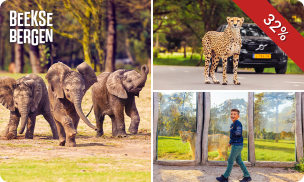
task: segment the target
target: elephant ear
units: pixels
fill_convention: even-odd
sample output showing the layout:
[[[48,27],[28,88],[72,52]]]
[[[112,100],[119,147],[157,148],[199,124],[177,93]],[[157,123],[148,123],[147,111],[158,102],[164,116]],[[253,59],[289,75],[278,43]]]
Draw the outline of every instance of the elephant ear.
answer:
[[[53,91],[56,98],[64,98],[64,94],[62,85],[63,81],[67,74],[71,73],[71,69],[66,65],[60,62],[57,63],[52,65],[49,69],[47,73],[46,78],[51,86]]]
[[[16,86],[16,80],[10,77],[6,76],[2,76],[1,78],[0,76],[0,103],[5,107],[11,111],[15,111],[15,109],[13,97],[13,92]]]
[[[30,109],[31,109],[31,112],[34,112],[37,108],[40,101],[42,97],[42,88],[41,84],[38,84],[40,83],[33,81],[35,80],[28,80],[24,82],[25,84],[26,85],[30,87],[33,93],[33,102]]]
[[[79,73],[83,75],[85,82],[85,91],[87,91],[96,81],[97,83],[97,77],[93,69],[85,62],[83,62],[83,63],[77,66],[77,69]]]
[[[125,70],[118,70],[112,73],[111,73],[107,80],[106,85],[106,86],[108,90],[111,94],[123,99],[127,99],[128,98],[127,93],[122,83],[121,79],[123,78],[123,73],[124,75]]]

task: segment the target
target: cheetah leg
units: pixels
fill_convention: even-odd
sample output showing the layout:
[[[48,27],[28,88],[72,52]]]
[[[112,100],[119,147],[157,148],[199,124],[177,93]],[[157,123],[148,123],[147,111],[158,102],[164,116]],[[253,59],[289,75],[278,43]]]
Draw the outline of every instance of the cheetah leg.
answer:
[[[219,57],[214,56],[212,60],[211,70],[210,71],[212,79],[214,84],[220,84],[220,81],[216,79],[215,74],[215,70],[219,62]]]
[[[208,54],[204,54],[206,55],[205,60],[205,72],[204,70],[205,78],[205,84],[210,84],[210,81],[208,77],[209,77],[209,64],[211,56],[211,55],[209,52]]]
[[[228,84],[227,77],[227,72],[226,74],[227,68],[227,58],[229,58],[225,55],[222,59],[223,74],[223,81],[222,85],[227,85]]]
[[[238,65],[239,55],[238,54],[234,54],[233,59],[233,70],[234,76],[233,77],[233,81],[235,85],[240,85],[241,84],[237,79],[237,73]]]

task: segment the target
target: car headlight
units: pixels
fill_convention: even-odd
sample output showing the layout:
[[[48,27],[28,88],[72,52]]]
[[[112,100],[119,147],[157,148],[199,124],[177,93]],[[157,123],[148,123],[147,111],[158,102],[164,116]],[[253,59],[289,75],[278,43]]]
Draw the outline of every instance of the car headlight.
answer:
[[[249,52],[245,49],[241,49],[240,52],[240,53],[247,54]]]

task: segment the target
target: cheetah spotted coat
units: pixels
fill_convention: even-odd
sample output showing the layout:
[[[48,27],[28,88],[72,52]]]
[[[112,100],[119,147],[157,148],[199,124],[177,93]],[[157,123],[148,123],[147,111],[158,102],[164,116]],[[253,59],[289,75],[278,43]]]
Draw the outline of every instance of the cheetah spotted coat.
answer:
[[[233,74],[234,72],[233,80],[234,84],[239,85],[241,84],[237,79],[237,72],[239,56],[242,44],[241,40],[240,29],[245,18],[231,17],[233,18],[227,17],[228,25],[224,32],[220,32],[212,31],[207,32],[202,40],[203,47],[205,58],[205,83],[210,85],[209,76],[209,63],[212,56],[212,64],[210,70],[210,74],[212,78],[213,83],[218,84],[221,82],[215,78],[215,70],[218,64],[220,58],[222,58],[223,76],[223,85],[228,85],[227,76],[227,58],[233,55]]]

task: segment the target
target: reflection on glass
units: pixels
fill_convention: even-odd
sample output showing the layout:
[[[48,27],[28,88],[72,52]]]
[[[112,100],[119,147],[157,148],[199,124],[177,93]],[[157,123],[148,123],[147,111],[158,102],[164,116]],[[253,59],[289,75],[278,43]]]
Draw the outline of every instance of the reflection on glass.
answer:
[[[230,154],[230,148],[227,146],[229,142],[230,138],[230,125],[234,122],[230,119],[231,109],[238,109],[240,112],[240,117],[238,120],[242,123],[243,129],[243,136],[244,140],[242,154],[242,160],[247,162],[248,154],[247,143],[248,139],[247,134],[248,136],[247,118],[248,92],[211,92],[211,100],[210,119],[208,135],[208,160],[211,161],[217,160],[218,161],[227,161]]]
[[[295,161],[295,93],[287,92],[262,92],[260,93],[255,93],[254,95],[255,99],[254,104],[254,120],[255,154],[257,161]]]
[[[195,154],[195,148],[196,126],[196,93],[190,92],[159,92],[159,103],[158,126],[157,130],[158,136],[158,160],[194,160]]]

